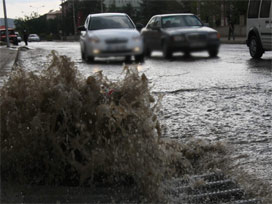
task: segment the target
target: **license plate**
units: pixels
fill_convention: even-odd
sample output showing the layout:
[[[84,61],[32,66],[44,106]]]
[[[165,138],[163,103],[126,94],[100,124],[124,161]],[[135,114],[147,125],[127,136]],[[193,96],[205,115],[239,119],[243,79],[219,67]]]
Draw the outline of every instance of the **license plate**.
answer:
[[[126,50],[127,46],[124,44],[115,44],[113,45],[109,45],[107,46],[107,50],[111,51],[115,51]]]
[[[204,42],[191,42],[190,45],[190,47],[195,47],[193,48],[198,47],[205,47],[206,45],[206,43]]]

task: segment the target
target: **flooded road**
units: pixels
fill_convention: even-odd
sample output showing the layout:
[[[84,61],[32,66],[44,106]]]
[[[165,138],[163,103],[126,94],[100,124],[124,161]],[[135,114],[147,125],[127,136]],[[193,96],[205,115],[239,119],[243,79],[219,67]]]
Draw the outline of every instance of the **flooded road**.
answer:
[[[185,58],[182,54],[178,54],[170,61],[165,60],[159,52],[153,53],[151,58],[147,59],[144,64],[138,66],[139,71],[146,74],[152,87],[152,91],[156,94],[160,93],[164,94],[162,105],[161,121],[164,127],[164,136],[177,138],[183,141],[199,138],[211,141],[221,141],[229,144],[233,149],[233,157],[236,167],[244,170],[272,186],[272,80],[272,53],[265,53],[262,60],[254,60],[250,58],[246,45],[222,45],[219,54],[218,58],[209,58],[207,53],[194,53],[189,57]],[[58,51],[60,55],[66,55],[70,57],[83,75],[87,76],[101,70],[108,78],[113,80],[119,77],[123,69],[123,59],[99,59],[92,64],[87,64],[81,61],[79,42],[40,42],[29,44],[30,51],[21,51],[22,64],[30,69],[39,71],[47,61],[46,57],[52,49]]]

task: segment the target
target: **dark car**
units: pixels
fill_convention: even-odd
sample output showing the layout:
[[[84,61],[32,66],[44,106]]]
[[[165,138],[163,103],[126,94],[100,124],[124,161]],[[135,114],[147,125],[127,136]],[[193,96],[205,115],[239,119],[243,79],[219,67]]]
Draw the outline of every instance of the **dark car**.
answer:
[[[197,51],[208,51],[209,55],[213,57],[217,56],[219,50],[220,42],[220,37],[219,33],[215,30],[211,28],[204,26],[197,16],[193,14],[189,14],[166,14],[153,16],[148,23],[145,28],[142,29],[141,33],[143,37],[144,43],[144,52],[146,56],[150,56],[153,50],[158,50],[162,51],[165,58],[171,58],[174,51],[175,52],[183,52],[188,55],[190,52]]]

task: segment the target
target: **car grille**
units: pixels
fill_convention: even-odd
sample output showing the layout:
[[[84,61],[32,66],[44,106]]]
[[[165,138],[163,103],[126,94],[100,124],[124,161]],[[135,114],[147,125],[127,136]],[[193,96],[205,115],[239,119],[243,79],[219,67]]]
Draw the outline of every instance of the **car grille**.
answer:
[[[104,50],[100,53],[108,54],[112,54],[111,53],[115,54],[120,53],[129,53],[133,51],[129,49],[125,49],[123,50],[113,50],[115,51],[109,50]]]
[[[204,34],[191,34],[187,35],[188,40],[191,41],[202,41],[207,39],[207,36]]]
[[[126,43],[129,41],[127,39],[123,39],[117,38],[119,39],[116,38],[114,39],[107,39],[105,42],[108,44],[113,44],[122,43]]]

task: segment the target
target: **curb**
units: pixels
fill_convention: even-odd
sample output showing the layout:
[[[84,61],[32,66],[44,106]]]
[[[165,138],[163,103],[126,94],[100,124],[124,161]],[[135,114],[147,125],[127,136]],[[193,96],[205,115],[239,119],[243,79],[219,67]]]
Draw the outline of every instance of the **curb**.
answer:
[[[20,46],[17,50],[17,51],[14,61],[12,68],[13,71],[17,65],[18,67],[18,62],[19,58],[20,50],[21,47]]]
[[[29,49],[29,48],[25,46],[21,46],[19,47],[18,47],[16,55],[14,61],[12,68],[12,70],[15,70],[16,67],[19,66],[18,60],[19,62],[20,54],[21,50],[25,49]]]

